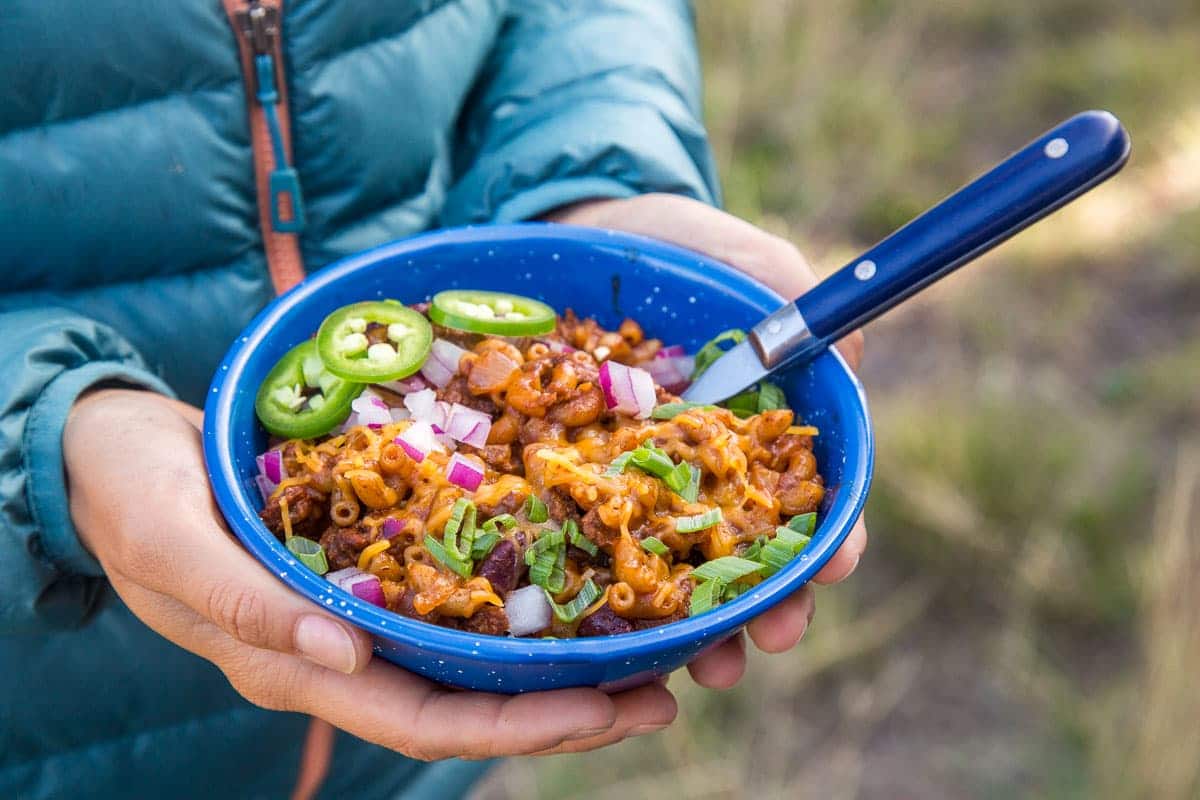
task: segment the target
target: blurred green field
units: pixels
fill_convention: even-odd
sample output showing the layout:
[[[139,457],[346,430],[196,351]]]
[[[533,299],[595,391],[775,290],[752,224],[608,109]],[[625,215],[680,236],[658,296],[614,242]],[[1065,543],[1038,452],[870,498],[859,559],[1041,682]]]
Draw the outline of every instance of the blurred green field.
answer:
[[[1120,177],[868,329],[867,382],[880,439],[876,487],[867,509],[873,544],[848,584],[818,591],[818,615],[802,646],[787,656],[753,657],[743,684],[725,694],[699,690],[681,672],[670,679],[682,702],[679,722],[660,734],[589,755],[508,761],[477,793],[479,798],[961,798],[1200,798],[1200,279],[1200,5],[1165,0],[1016,2],[700,0],[696,11],[705,66],[707,113],[730,210],[796,242],[822,274],[829,271],[1044,129],[1079,109],[1106,108],[1120,115],[1134,139],[1134,157]]]

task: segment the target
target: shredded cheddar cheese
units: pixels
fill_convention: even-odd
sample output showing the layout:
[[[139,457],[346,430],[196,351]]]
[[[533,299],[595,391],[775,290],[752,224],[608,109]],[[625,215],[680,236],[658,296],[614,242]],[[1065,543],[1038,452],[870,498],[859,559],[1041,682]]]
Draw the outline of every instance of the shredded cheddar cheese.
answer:
[[[357,566],[361,571],[366,571],[372,559],[376,556],[386,551],[391,547],[391,540],[383,540],[369,545],[362,550],[359,556]]]

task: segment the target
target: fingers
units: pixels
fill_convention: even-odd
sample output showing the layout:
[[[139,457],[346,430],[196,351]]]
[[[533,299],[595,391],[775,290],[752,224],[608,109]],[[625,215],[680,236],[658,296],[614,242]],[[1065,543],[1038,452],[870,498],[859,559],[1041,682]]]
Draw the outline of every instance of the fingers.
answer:
[[[348,673],[362,669],[371,656],[370,636],[339,621],[288,589],[228,535],[211,496],[203,465],[199,431],[170,404],[134,398],[124,405],[109,409],[98,419],[80,418],[78,424],[102,424],[110,430],[91,439],[91,446],[76,455],[80,463],[74,473],[87,472],[80,509],[81,529],[91,532],[92,548],[110,575],[116,574],[161,595],[177,599],[239,641],[250,646],[301,655],[325,667]]]
[[[652,683],[611,697],[616,714],[613,724],[608,730],[593,736],[572,736],[556,746],[532,753],[536,755],[546,755],[583,752],[614,744],[626,738],[654,733],[667,727],[676,718],[678,707],[674,697],[662,684]]]
[[[296,709],[318,716],[347,731],[419,759],[430,760],[452,757],[487,758],[544,751],[570,740],[581,741],[645,724],[667,722],[674,718],[674,699],[659,685],[639,695],[641,703],[618,702],[598,690],[581,688],[512,696],[451,691],[378,660],[357,676],[349,676],[308,666],[304,706]]]
[[[740,631],[730,639],[702,655],[688,665],[689,672],[696,683],[707,688],[718,689],[728,689],[735,685],[742,677],[746,667],[744,639]]]
[[[576,753],[670,724],[678,711],[673,696],[658,682],[611,698],[596,689],[570,689],[514,696],[448,690],[385,662],[375,661],[358,675],[346,675],[285,654],[247,647],[183,604],[169,597],[160,596],[119,576],[113,585],[135,614],[162,635],[220,667],[235,689],[250,701],[265,708],[310,714],[362,738],[424,761],[458,756],[475,759],[556,751]]]
[[[820,584],[833,584],[845,579],[853,572],[866,548],[868,539],[864,518],[860,516],[848,536],[839,549],[816,575],[813,580]]]
[[[811,586],[806,585],[797,592],[747,625],[747,632],[758,649],[768,653],[780,653],[785,652],[795,646],[803,636],[815,612],[815,595]]]

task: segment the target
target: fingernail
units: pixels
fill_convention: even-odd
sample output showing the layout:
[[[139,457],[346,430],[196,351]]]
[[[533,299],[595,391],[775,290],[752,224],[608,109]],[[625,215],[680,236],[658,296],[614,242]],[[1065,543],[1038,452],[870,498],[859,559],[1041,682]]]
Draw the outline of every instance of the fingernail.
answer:
[[[571,734],[566,737],[567,740],[577,740],[589,738],[600,735],[610,730],[610,727],[596,727],[577,731]]]
[[[322,616],[314,615],[307,615],[301,618],[296,628],[294,638],[297,651],[308,660],[327,668],[350,674],[355,667],[357,656],[353,641],[345,629],[334,621]]]
[[[636,726],[630,730],[629,735],[633,737],[651,734],[662,730],[667,727],[670,723],[648,723]]]

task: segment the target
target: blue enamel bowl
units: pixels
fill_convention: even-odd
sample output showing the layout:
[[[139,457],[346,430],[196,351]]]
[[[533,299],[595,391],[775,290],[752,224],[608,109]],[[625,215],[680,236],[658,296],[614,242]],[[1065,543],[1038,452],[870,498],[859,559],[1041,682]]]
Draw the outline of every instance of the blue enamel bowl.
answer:
[[[310,336],[327,313],[352,301],[388,297],[415,303],[447,288],[493,289],[540,298],[560,311],[569,307],[613,329],[626,315],[639,321],[650,335],[693,351],[718,332],[733,327],[749,328],[783,302],[776,293],[732,268],[693,252],[635,235],[557,225],[529,224],[444,230],[382,246],[325,268],[267,306],[235,341],[215,375],[205,407],[204,451],[215,498],[236,537],[279,579],[317,605],[373,634],[377,655],[432,680],[468,689],[513,693],[592,685],[611,691],[632,687],[681,667],[799,589],[810,580],[844,540],[861,511],[872,476],[873,440],[862,386],[834,350],[780,379],[801,420],[819,427],[815,450],[828,490],[813,542],[790,566],[735,600],[699,616],[648,630],[618,636],[560,640],[490,637],[437,627],[396,615],[351,596],[300,565],[256,517],[262,503],[254,482],[256,454],[265,449],[267,437],[255,418],[254,401],[258,386],[277,359],[292,346]]]

